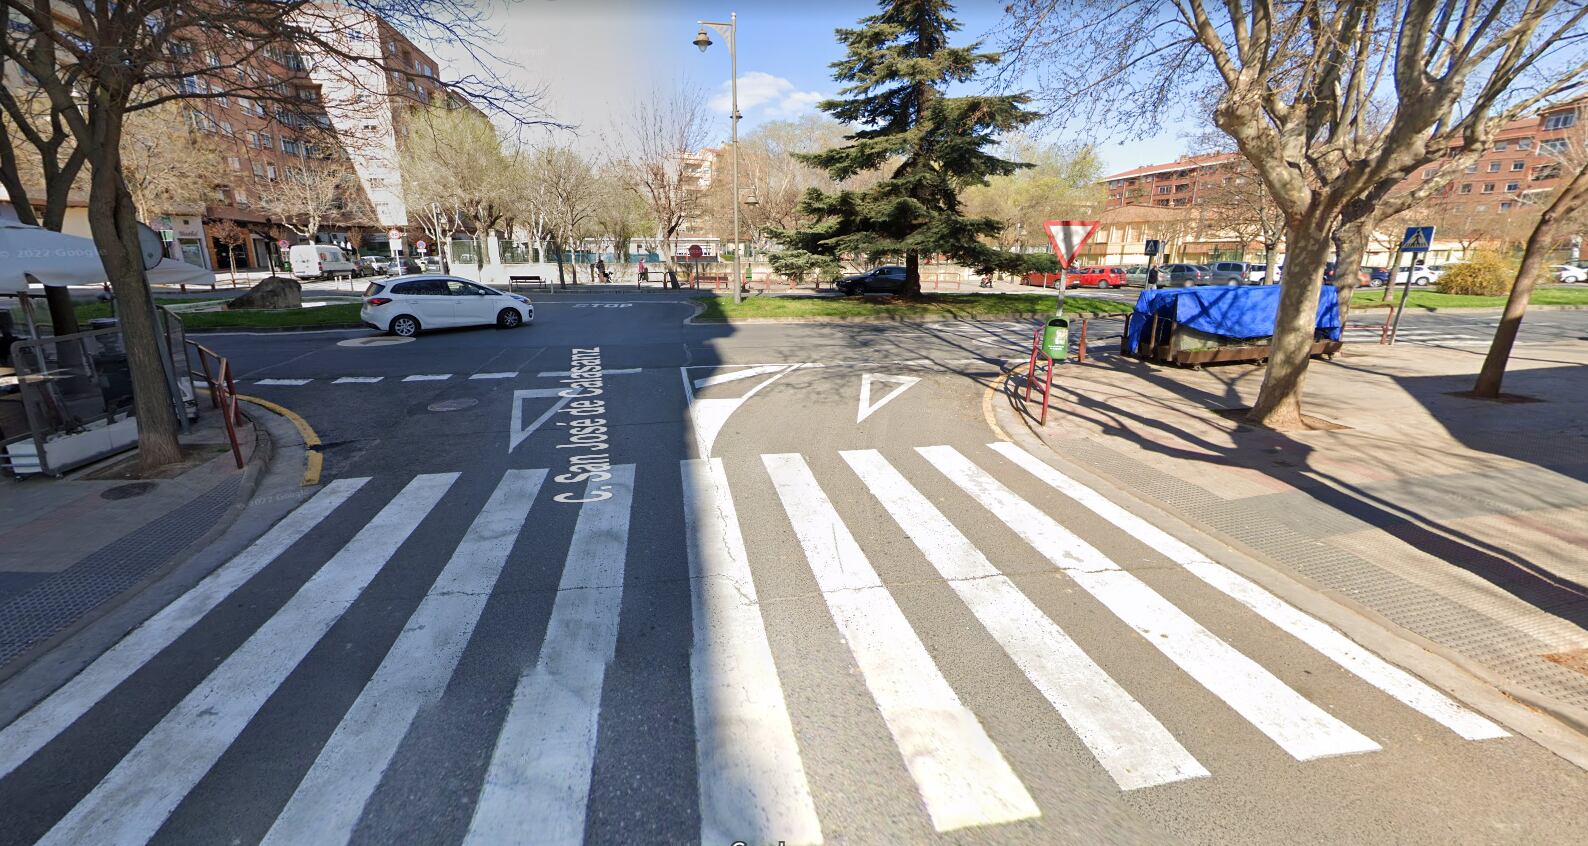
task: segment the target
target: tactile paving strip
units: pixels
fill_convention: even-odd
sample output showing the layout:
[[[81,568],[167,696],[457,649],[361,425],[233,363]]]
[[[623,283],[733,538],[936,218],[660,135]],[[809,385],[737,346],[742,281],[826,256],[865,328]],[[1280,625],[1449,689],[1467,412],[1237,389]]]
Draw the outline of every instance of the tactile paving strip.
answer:
[[[91,610],[127,590],[208,532],[235,501],[242,479],[235,475],[171,512],[105,546],[67,568],[44,579],[0,607],[0,667],[5,665],[32,646],[67,628]]]
[[[1588,707],[1588,678],[1541,658],[1551,647],[1523,632],[1388,571],[1366,559],[1307,536],[1245,500],[1221,500],[1208,491],[1092,441],[1078,438],[1054,440],[1055,449],[1106,477],[1116,479],[1128,488],[1174,508],[1186,517],[1236,539],[1319,584],[1350,597],[1398,625],[1484,665],[1513,682],[1575,707]],[[1559,607],[1541,613],[1560,613]]]

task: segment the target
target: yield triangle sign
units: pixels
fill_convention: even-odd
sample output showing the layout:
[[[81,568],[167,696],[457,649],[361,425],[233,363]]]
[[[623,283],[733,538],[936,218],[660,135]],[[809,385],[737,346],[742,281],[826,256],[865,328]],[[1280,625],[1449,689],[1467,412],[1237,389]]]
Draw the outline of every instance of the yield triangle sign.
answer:
[[[856,423],[860,423],[889,402],[920,381],[920,377],[896,376],[867,373],[862,375],[862,383]],[[898,385],[873,403],[872,399],[872,390],[873,382],[895,382]]]
[[[1044,221],[1044,227],[1061,267],[1066,267],[1074,261],[1078,252],[1099,226],[1099,221],[1084,221],[1069,220],[1065,221]]]

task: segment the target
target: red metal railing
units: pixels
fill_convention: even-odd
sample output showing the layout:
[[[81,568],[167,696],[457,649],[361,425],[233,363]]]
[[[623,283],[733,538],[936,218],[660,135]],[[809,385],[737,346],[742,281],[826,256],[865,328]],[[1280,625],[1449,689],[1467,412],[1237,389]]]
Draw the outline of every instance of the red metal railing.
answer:
[[[209,392],[215,408],[221,411],[235,461],[239,470],[245,466],[237,434],[237,427],[240,420],[236,388],[228,360],[194,341],[188,339],[185,343],[198,353],[198,360],[204,372],[200,373],[190,371],[190,377],[202,376],[209,385]]]
[[[1041,350],[1043,327],[1039,327],[1034,331],[1033,343],[1025,386],[1024,401],[1029,403],[1031,396],[1032,387],[1035,382],[1035,370],[1039,356],[1047,360],[1046,377],[1042,392],[1042,407],[1039,425],[1045,425],[1051,392],[1052,377],[1054,368],[1054,360]]]

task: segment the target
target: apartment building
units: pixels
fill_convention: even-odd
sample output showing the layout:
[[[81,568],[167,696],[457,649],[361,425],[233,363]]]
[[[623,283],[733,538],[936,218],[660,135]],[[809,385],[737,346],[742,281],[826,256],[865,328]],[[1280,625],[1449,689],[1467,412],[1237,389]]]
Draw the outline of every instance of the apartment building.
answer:
[[[1192,156],[1182,156],[1171,162],[1146,165],[1106,176],[1101,181],[1106,190],[1105,208],[1119,208],[1131,205],[1152,206],[1166,208],[1191,206],[1196,202],[1199,186],[1238,160],[1237,153],[1215,153]]]
[[[1537,113],[1509,123],[1498,132],[1493,146],[1441,191],[1432,204],[1442,215],[1457,219],[1466,215],[1478,217],[1524,211],[1561,185],[1565,160],[1586,154],[1581,146],[1588,137],[1588,96],[1545,107]],[[1434,177],[1439,169],[1430,165],[1404,184],[1405,189]]]

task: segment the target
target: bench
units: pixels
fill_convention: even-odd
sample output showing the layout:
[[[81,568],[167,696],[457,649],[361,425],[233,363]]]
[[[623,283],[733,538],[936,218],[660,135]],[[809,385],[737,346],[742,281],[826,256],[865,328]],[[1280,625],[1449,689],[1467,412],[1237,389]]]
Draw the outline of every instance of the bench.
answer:
[[[551,284],[549,280],[545,279],[538,275],[515,275],[508,275],[509,291],[513,290],[515,286],[520,284],[535,285],[544,285],[549,289]]]

